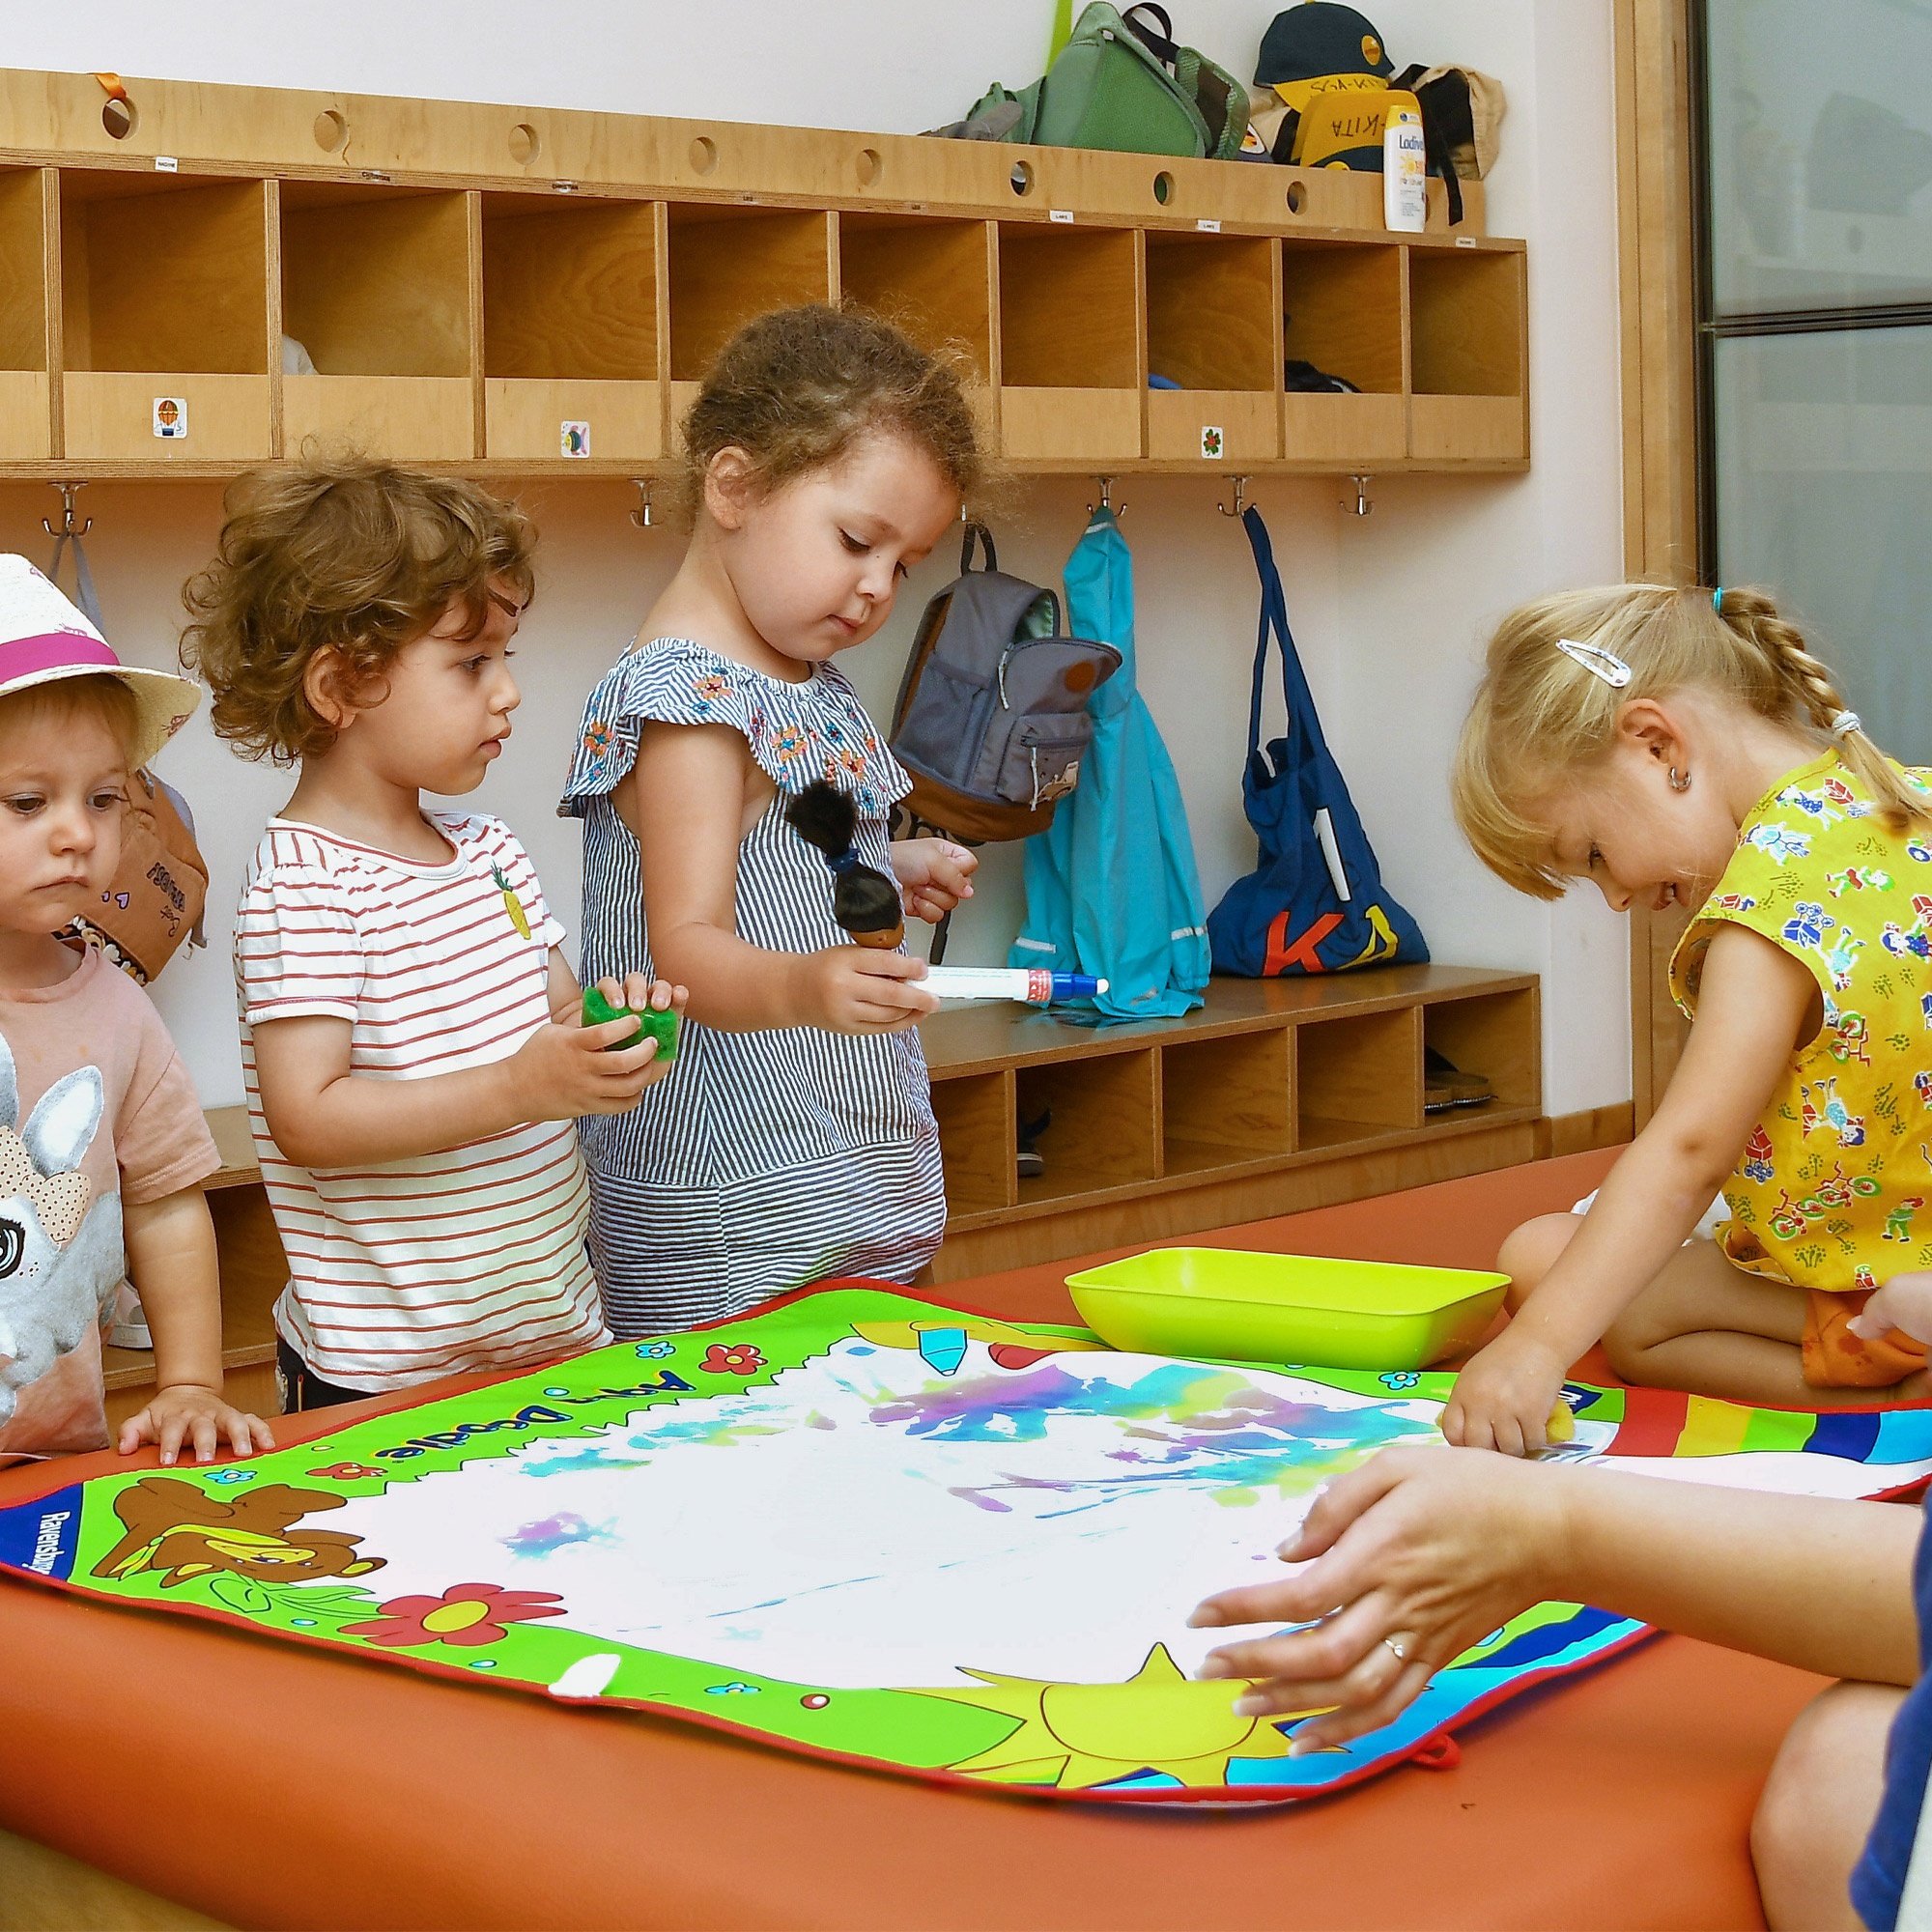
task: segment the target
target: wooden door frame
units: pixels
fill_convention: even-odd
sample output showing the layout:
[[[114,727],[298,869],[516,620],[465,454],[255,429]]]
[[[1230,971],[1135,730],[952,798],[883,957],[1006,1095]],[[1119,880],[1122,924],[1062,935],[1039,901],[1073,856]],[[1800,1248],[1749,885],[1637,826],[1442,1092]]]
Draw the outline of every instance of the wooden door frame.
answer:
[[[1696,173],[1691,104],[1691,0],[1614,0],[1622,398],[1624,563],[1626,578],[1688,583],[1698,580],[1698,392],[1696,371]],[[1665,990],[1664,970],[1683,921],[1634,910],[1631,916],[1631,1008],[1634,1123],[1640,1128],[1654,1111],[1681,1052],[1686,1029]]]

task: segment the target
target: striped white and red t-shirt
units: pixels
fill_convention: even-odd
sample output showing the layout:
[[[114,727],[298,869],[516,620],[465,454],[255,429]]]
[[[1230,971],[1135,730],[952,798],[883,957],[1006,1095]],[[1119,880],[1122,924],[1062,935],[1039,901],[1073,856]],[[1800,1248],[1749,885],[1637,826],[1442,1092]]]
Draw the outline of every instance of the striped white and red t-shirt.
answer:
[[[272,1141],[262,1109],[251,1029],[275,1019],[323,1013],[350,1021],[352,1076],[381,1081],[421,1078],[506,1059],[548,1020],[549,955],[564,934],[548,910],[530,859],[502,822],[485,815],[425,813],[455,850],[448,865],[420,865],[304,824],[271,820],[252,859],[240,906],[234,946],[244,1074],[254,1143],[292,1276],[273,1312],[279,1333],[323,1380],[373,1392],[399,1390],[452,1373],[529,1366],[609,1342],[584,1244],[589,1196],[573,1121],[536,1122],[415,1158],[315,1171],[287,1160]]]

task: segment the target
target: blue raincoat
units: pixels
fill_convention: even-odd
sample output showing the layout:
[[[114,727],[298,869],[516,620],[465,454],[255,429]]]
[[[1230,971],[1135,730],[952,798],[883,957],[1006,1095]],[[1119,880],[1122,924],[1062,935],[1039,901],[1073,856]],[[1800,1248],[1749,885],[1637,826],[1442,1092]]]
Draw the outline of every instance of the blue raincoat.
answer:
[[[1026,840],[1027,918],[1009,956],[1011,965],[1105,977],[1110,990],[1091,1003],[1111,1018],[1179,1016],[1199,1006],[1211,970],[1205,911],[1185,811],[1170,756],[1136,684],[1131,558],[1112,511],[1103,507],[1094,516],[1065,567],[1069,633],[1114,644],[1123,665],[1089,700],[1094,729],[1074,793],[1060,803],[1049,830]]]

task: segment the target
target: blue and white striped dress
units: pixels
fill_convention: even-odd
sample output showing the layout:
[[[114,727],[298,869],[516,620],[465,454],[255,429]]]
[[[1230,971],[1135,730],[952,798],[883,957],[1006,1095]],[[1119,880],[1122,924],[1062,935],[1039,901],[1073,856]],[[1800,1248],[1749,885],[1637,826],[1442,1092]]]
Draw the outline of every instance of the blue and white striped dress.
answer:
[[[939,1142],[917,1032],[854,1037],[807,1027],[735,1034],[686,1021],[674,1068],[627,1115],[585,1118],[580,1124],[591,1187],[590,1247],[611,1329],[627,1340],[718,1319],[827,1277],[857,1274],[906,1283],[928,1262],[944,1234],[945,1207]],[[801,684],[773,680],[687,639],[661,639],[628,651],[590,694],[560,813],[584,820],[582,980],[652,970],[636,840],[610,797],[635,761],[642,722],[728,724],[740,731],[780,793],[737,850],[736,934],[753,947],[804,953],[849,942],[832,917],[832,876],[821,856],[784,823],[785,797],[825,777],[852,795],[860,810],[856,848],[863,862],[888,871],[887,810],[910,788],[846,678],[827,663]]]

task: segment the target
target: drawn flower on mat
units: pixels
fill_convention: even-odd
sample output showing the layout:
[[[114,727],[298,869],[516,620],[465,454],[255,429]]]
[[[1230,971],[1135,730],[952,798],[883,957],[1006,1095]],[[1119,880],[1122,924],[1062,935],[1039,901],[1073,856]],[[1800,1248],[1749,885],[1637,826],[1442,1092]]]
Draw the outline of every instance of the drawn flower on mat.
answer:
[[[765,1360],[759,1348],[750,1344],[721,1345],[710,1346],[700,1365],[704,1371],[714,1374],[753,1375],[765,1366]]]
[[[1383,1385],[1393,1390],[1403,1390],[1414,1388],[1419,1384],[1419,1374],[1412,1372],[1388,1372],[1380,1375],[1378,1378]]]
[[[451,1586],[439,1596],[415,1595],[400,1597],[382,1604],[378,1619],[341,1626],[342,1633],[365,1637],[371,1643],[390,1647],[441,1643],[471,1647],[502,1640],[513,1623],[564,1614],[561,1598],[555,1593],[506,1589],[489,1584],[469,1583]]]
[[[656,1341],[651,1343],[637,1345],[636,1351],[638,1357],[647,1359],[663,1359],[672,1356],[675,1352],[674,1345],[667,1341]]]
[[[227,1485],[238,1485],[255,1481],[257,1472],[251,1469],[229,1468],[212,1472],[208,1475],[207,1480],[213,1483]]]
[[[355,1462],[341,1462],[327,1466],[315,1468],[307,1472],[312,1477],[344,1482],[361,1481],[386,1477],[387,1470]]]

